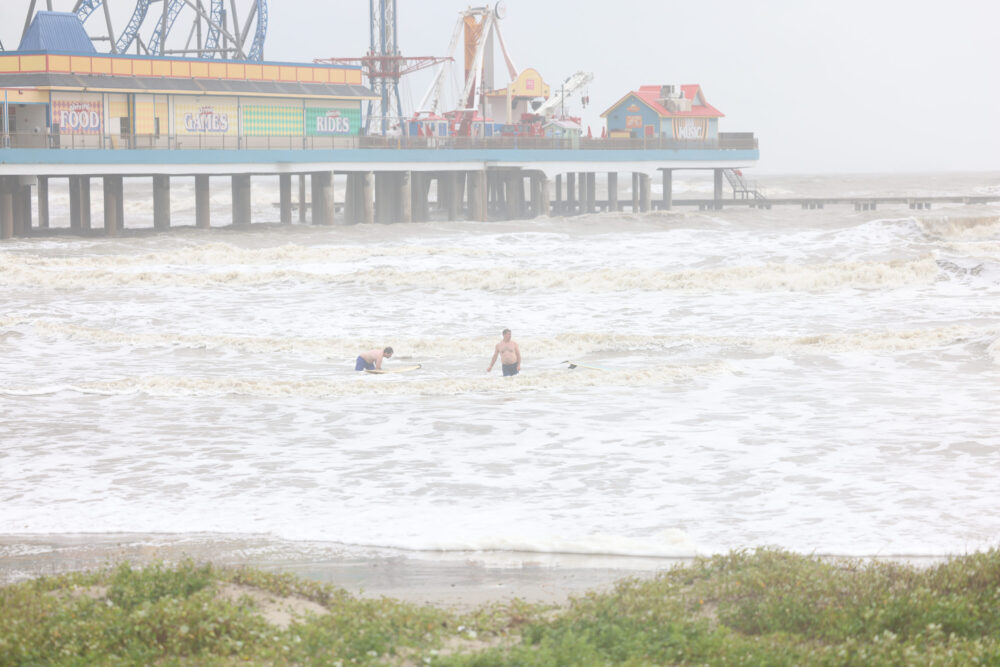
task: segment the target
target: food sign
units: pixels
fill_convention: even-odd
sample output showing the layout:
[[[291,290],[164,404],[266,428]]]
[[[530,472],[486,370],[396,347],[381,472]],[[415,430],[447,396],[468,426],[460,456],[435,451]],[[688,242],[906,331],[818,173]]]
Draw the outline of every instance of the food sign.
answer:
[[[60,133],[75,134],[102,134],[103,126],[103,120],[102,103],[98,101],[83,101],[55,100],[52,108],[53,124],[58,124]]]

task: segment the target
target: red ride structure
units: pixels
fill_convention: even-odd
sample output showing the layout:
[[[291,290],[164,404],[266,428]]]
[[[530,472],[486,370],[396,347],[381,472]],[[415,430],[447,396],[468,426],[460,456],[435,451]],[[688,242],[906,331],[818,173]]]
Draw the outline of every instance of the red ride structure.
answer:
[[[380,129],[377,133],[385,136],[392,127],[399,129],[405,121],[399,91],[399,82],[402,76],[453,60],[449,57],[403,57],[398,47],[396,12],[396,0],[370,0],[370,49],[362,58],[338,58],[314,59],[316,63],[347,65],[360,65],[371,89],[381,97],[379,121]],[[365,134],[372,134],[373,103],[369,102],[365,121]]]

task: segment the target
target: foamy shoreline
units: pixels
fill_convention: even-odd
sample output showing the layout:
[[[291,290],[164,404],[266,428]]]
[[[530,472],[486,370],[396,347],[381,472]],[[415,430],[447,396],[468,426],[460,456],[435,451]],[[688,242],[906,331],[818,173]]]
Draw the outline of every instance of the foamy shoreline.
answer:
[[[518,598],[535,603],[564,604],[571,598],[592,590],[604,590],[622,578],[651,576],[674,565],[689,563],[691,559],[681,559],[551,554],[462,552],[444,553],[431,552],[395,553],[312,543],[294,543],[261,536],[102,534],[71,535],[0,535],[0,586],[36,577],[96,569],[128,561],[137,566],[159,561],[173,563],[189,558],[223,567],[248,566],[268,571],[283,572],[340,587],[359,597],[376,598],[387,597],[413,603],[467,609]]]
[[[654,577],[655,573],[692,563],[692,559],[509,552],[393,552],[339,546],[326,543],[294,543],[264,536],[182,535],[122,534],[0,535],[0,586],[37,577],[104,568],[125,562],[140,566],[159,561],[175,563],[188,558],[222,567],[248,566],[267,571],[290,573],[299,577],[334,585],[362,598],[389,598],[464,611],[517,598],[534,603],[561,605],[589,591],[606,591],[621,579]],[[926,566],[944,561],[944,556],[892,555],[871,557]]]

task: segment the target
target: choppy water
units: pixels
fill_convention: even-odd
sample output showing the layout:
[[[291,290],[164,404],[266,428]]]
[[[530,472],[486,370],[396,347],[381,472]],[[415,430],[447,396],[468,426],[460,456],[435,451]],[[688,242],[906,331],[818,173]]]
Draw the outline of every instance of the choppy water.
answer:
[[[600,215],[515,222],[200,231],[192,229],[114,239],[38,238],[0,244],[0,534],[95,532],[263,534],[282,539],[413,550],[494,550],[680,556],[768,544],[809,552],[866,555],[957,553],[997,544],[1000,459],[1000,208],[957,206],[917,212],[896,208],[860,213],[846,207]],[[942,193],[1000,192],[996,175],[928,177],[916,185],[899,177],[770,179],[774,195]],[[511,327],[524,356],[523,375],[509,380],[484,372],[502,328]],[[391,364],[423,363],[418,373],[376,376],[352,372],[357,352],[378,345],[397,349]],[[256,184],[255,216],[275,218],[276,183]],[[147,226],[152,206],[141,191],[129,201],[129,226]],[[193,193],[176,184],[174,222],[191,223]],[[694,180],[676,184],[678,197],[707,187]],[[568,369],[563,360],[581,361],[606,370]]]

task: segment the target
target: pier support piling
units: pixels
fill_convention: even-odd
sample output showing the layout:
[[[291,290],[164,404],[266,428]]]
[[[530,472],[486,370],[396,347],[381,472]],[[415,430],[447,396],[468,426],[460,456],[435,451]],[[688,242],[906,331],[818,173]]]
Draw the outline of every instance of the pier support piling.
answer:
[[[14,234],[14,224],[13,189],[11,183],[17,177],[4,177],[0,176],[0,239],[6,240],[12,238]]]
[[[573,172],[567,173],[566,194],[566,203],[567,215],[575,215],[577,212],[577,175]]]
[[[722,209],[723,189],[723,169],[715,168],[717,169],[713,169],[714,181],[714,203],[716,209]]]
[[[14,236],[26,236],[31,232],[32,223],[31,196],[30,186],[22,184],[20,179],[16,177],[12,180],[14,184],[13,201],[14,231]]]
[[[292,178],[291,174],[279,174],[279,216],[281,225],[289,225],[292,223]]]
[[[306,174],[299,174],[298,179],[298,214],[299,222],[304,223],[307,219],[306,185]]]
[[[232,174],[231,179],[232,205],[232,217],[233,225],[238,227],[249,226],[252,222],[251,191],[251,174]]]
[[[375,177],[374,172],[365,172],[362,176],[361,184],[362,198],[361,202],[362,206],[363,217],[362,222],[368,224],[374,223],[375,219]]]
[[[414,204],[413,199],[415,192],[420,189],[413,187],[414,176],[410,171],[405,171],[395,175],[396,186],[395,203],[398,207],[398,216],[397,221],[407,223],[414,221]]]
[[[632,176],[632,188],[631,186],[632,202],[631,208],[633,214],[638,213],[640,204],[640,195],[639,174],[633,171]]]
[[[672,210],[672,169],[662,169],[662,209],[667,211]]]
[[[640,206],[640,210],[643,212],[649,212],[651,209],[651,177],[646,174],[639,174]]]
[[[79,176],[80,198],[80,225],[83,230],[90,230],[92,226],[91,184],[91,180],[89,176]]]
[[[107,175],[103,177],[104,217],[104,230],[106,235],[110,237],[115,237],[119,236],[122,230],[121,220],[119,218],[120,198],[123,192],[123,177]]]
[[[168,230],[171,224],[170,213],[170,177],[165,175],[158,175],[153,177],[154,228],[161,231]]]
[[[71,230],[79,231],[81,228],[81,208],[80,195],[81,189],[79,177],[71,176],[69,179],[69,186],[70,226]]]
[[[48,229],[50,224],[49,203],[49,178],[45,176],[39,176],[37,189],[38,209],[38,225],[40,229]]]
[[[469,184],[468,185],[468,219],[474,221],[487,221],[487,175],[485,171],[474,171],[468,173]]]
[[[562,215],[564,211],[563,196],[563,178],[562,174],[557,174],[555,181],[555,213],[558,215]]]
[[[611,172],[607,174],[608,212],[616,212],[619,210],[618,199],[618,172]]]
[[[195,204],[196,226],[201,229],[209,229],[211,225],[210,222],[210,184],[209,175],[195,175]]]
[[[335,221],[334,185],[333,172],[325,171],[321,172],[313,172],[310,177],[312,188],[312,223],[316,225],[333,225]]]
[[[592,213],[596,212],[596,172],[588,172],[582,176],[585,176],[586,183],[586,213]]]

